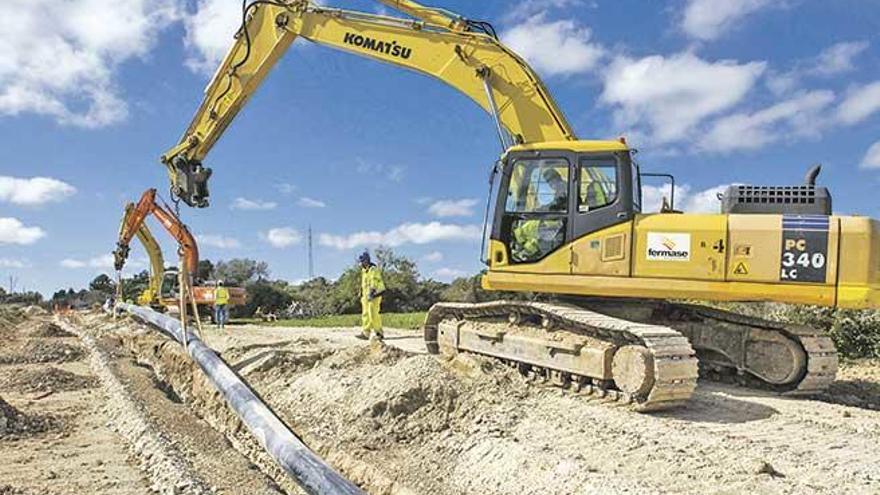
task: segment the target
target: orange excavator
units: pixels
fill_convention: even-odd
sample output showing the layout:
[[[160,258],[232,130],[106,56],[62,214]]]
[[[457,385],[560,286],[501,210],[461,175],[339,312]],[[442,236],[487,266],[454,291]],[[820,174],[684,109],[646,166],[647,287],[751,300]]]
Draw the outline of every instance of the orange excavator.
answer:
[[[119,233],[116,250],[113,252],[115,269],[120,272],[125,264],[130,252],[130,242],[136,235],[140,238],[151,260],[163,260],[157,243],[143,241],[153,238],[146,224],[147,216],[153,215],[177,243],[182,262],[183,274],[186,278],[183,285],[191,289],[181,291],[181,273],[177,268],[153,267],[151,274],[150,287],[155,289],[149,301],[139,301],[139,303],[165,309],[171,311],[180,311],[180,293],[192,292],[186,303],[195,303],[201,315],[210,315],[214,300],[214,284],[210,282],[201,283],[197,276],[199,260],[198,246],[194,237],[186,226],[168,205],[156,203],[156,189],[147,189],[137,204],[131,203],[127,205]],[[229,287],[229,307],[246,304],[246,291],[241,288]]]

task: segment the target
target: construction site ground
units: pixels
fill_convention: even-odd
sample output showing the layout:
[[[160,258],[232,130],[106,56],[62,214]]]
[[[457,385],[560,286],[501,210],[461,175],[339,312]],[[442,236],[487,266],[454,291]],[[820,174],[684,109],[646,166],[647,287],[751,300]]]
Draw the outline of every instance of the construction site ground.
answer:
[[[344,475],[374,494],[535,494],[668,493],[727,494],[880,493],[880,362],[845,363],[829,392],[815,398],[791,398],[702,381],[688,408],[641,415],[591,397],[529,382],[513,370],[488,359],[466,356],[448,360],[425,354],[419,332],[387,329],[386,345],[357,340],[351,328],[291,328],[242,325],[220,330],[205,327],[203,336],[304,441]],[[35,311],[24,321],[0,326],[0,495],[199,493],[259,494],[302,493],[267,457],[178,345],[132,319],[89,313],[72,317],[77,335],[62,331],[48,314]]]

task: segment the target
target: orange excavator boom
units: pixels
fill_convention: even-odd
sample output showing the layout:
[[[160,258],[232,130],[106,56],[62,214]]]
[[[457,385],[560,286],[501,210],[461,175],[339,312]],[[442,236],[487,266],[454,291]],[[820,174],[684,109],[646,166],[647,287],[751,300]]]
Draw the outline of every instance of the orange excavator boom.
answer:
[[[196,241],[194,237],[186,226],[172,210],[166,205],[157,203],[156,198],[157,190],[151,188],[144,192],[141,198],[121,228],[117,244],[117,248],[114,252],[114,263],[117,271],[122,269],[129,254],[129,244],[141,226],[149,215],[153,215],[171,236],[176,240],[183,255],[185,268],[192,278],[196,277],[199,261],[199,253]]]

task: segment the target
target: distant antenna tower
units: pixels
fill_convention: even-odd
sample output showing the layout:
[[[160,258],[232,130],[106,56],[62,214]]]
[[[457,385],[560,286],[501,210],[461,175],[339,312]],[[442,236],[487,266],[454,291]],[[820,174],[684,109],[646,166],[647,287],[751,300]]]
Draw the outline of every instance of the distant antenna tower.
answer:
[[[309,224],[308,233],[308,271],[309,279],[311,280],[315,278],[314,273],[313,244],[312,228]]]

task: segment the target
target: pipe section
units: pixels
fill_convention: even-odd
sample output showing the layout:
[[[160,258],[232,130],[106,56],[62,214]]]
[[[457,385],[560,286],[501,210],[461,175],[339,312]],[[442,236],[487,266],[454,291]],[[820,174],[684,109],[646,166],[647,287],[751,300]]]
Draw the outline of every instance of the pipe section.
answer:
[[[297,438],[287,427],[228,366],[218,355],[191,332],[184,332],[179,321],[144,307],[120,303],[117,308],[128,312],[143,322],[153,326],[178,342],[183,342],[186,336],[186,348],[190,355],[265,450],[298,484],[310,494],[320,495],[341,494],[366,494],[361,489],[338,473]]]

